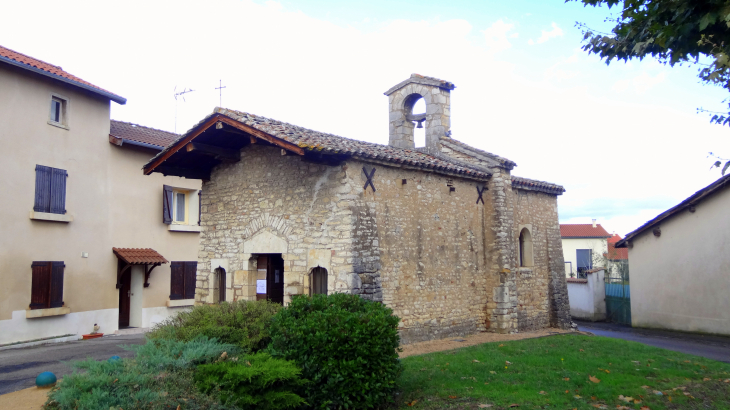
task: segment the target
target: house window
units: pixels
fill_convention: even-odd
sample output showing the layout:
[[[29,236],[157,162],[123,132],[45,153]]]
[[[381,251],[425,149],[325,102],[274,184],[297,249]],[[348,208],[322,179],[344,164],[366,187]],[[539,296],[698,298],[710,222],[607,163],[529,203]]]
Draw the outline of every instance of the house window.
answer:
[[[310,279],[311,283],[311,294],[322,294],[327,295],[327,270],[321,267],[317,267],[312,270]]]
[[[170,225],[184,225],[186,226],[199,225],[200,198],[199,191],[172,187],[165,185],[163,187],[163,223]],[[177,230],[172,227],[169,230]]]
[[[63,296],[64,262],[37,261],[32,263],[31,298],[30,309],[44,309],[61,307],[64,305]]]
[[[196,280],[197,262],[193,261],[189,262],[173,261],[170,266],[171,268],[171,287],[170,300],[195,299],[195,288]]]
[[[519,240],[519,262],[521,267],[529,267],[534,265],[533,254],[533,248],[531,236],[530,232],[527,228],[523,228],[520,233]]]
[[[66,193],[66,178],[69,176],[65,170],[39,165],[36,165],[36,177],[35,192],[34,211],[47,213],[62,214],[66,213],[65,205]]]
[[[584,272],[588,270],[592,269],[592,249],[577,249],[576,251],[577,269],[578,274],[579,272],[579,277],[583,277],[585,276]]]
[[[61,127],[62,128],[68,128],[68,98],[63,97],[55,94],[51,94],[49,117],[48,123],[52,125]]]

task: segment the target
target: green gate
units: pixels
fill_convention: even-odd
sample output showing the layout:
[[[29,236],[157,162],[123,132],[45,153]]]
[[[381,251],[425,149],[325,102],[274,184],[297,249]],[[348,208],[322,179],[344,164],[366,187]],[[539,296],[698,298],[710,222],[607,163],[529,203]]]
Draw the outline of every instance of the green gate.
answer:
[[[630,325],[631,325],[630,287],[629,281],[619,280],[618,281],[607,278],[605,285],[605,298],[607,317],[607,321]]]

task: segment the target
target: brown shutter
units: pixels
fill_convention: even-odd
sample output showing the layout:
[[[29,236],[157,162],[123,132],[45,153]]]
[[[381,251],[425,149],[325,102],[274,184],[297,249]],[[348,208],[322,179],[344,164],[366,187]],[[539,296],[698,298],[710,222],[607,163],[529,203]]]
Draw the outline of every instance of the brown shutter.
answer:
[[[51,168],[50,200],[50,213],[59,214],[65,214],[66,182],[67,174],[66,170]]]
[[[170,300],[177,300],[184,299],[185,283],[184,277],[185,269],[185,262],[171,262],[170,269],[171,267],[171,287]]]
[[[173,192],[173,188],[167,185],[163,185],[163,223],[168,225],[172,223],[172,214]]]
[[[198,211],[199,211],[198,216],[198,226],[202,225],[201,224],[202,206],[202,190],[199,190],[198,193],[199,208]]]
[[[194,299],[195,297],[196,280],[197,262],[185,262],[185,292],[184,299]]]
[[[51,172],[52,168],[40,165],[36,165],[35,171],[36,171],[35,199],[34,204],[34,211],[39,212],[50,212],[50,207],[51,199],[50,201],[51,181]]]
[[[33,262],[31,266],[32,268],[32,279],[31,300],[30,309],[42,309],[50,307],[51,268],[51,262]]]
[[[63,298],[63,292],[64,270],[65,267],[64,262],[52,262],[51,276],[50,281],[50,308],[62,307],[64,305]]]

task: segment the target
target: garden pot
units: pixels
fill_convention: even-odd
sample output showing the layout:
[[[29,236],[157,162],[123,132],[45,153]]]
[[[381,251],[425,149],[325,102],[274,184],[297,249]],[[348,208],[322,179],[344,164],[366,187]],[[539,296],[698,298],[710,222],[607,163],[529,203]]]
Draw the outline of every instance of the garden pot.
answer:
[[[101,333],[96,333],[98,334],[88,334],[82,335],[83,340],[93,339],[102,337],[105,334]]]

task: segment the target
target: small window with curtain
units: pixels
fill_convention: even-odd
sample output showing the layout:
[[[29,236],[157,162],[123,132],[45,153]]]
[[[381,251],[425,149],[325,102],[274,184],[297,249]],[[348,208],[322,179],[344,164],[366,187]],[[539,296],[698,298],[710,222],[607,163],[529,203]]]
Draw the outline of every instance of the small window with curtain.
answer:
[[[327,284],[327,270],[321,267],[317,267],[312,270],[310,278],[310,287],[312,295],[321,294],[328,295]]]
[[[61,214],[65,214],[66,182],[68,175],[66,170],[49,167],[40,165],[36,165],[35,197],[33,211],[38,212]]]
[[[47,261],[34,261],[31,266],[32,271],[31,288],[31,298],[30,309],[45,309],[63,307],[63,287],[65,263],[58,261],[53,262]]]
[[[197,261],[173,261],[170,266],[171,270],[171,288],[170,298],[171,300],[194,299],[195,295],[196,273],[197,269]]]

